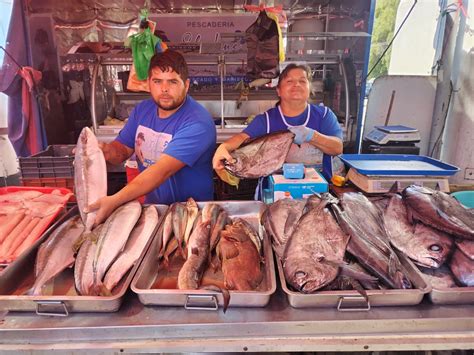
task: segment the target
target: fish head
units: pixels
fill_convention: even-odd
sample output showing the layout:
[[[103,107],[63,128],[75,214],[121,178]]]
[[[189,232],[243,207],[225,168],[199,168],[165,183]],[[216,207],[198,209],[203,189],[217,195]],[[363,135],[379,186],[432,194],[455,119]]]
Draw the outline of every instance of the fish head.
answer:
[[[286,280],[296,289],[305,293],[311,293],[325,286],[335,279],[337,275],[338,269],[324,264],[325,263],[316,263],[311,260],[287,260],[284,265]]]
[[[416,244],[414,239],[411,247],[413,254],[416,255],[416,263],[426,267],[437,268],[441,266],[447,259],[451,252],[454,243],[451,237],[447,234],[419,223],[415,227],[414,233],[417,237]]]

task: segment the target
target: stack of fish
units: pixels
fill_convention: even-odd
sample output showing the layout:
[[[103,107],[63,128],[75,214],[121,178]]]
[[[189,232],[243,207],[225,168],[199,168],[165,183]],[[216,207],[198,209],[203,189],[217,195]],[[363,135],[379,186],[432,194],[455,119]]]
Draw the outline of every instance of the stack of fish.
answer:
[[[306,200],[282,199],[269,206],[263,216],[264,226],[272,238],[273,247],[283,266],[287,283],[300,292],[309,293],[323,289],[362,289],[387,288],[403,289],[412,287],[407,271],[400,261],[395,249],[404,254],[420,267],[430,277],[434,287],[474,286],[474,211],[464,207],[456,200],[445,193],[411,185],[402,192],[402,196],[393,193],[371,200],[360,193],[344,193],[339,200],[328,194],[313,196]]]
[[[263,216],[264,226],[272,238],[273,247],[282,264],[286,281],[293,289],[305,293],[312,293],[318,290],[349,289],[356,289],[366,298],[365,289],[394,288],[410,288],[411,284],[396,254],[391,247],[383,228],[383,218],[373,204],[365,198],[349,194],[343,197],[340,207],[338,200],[329,194],[312,195],[308,200],[297,201],[282,199],[269,206]]]
[[[37,256],[35,268],[35,282],[29,293],[35,295],[40,295],[44,286],[67,268],[74,266],[74,277],[77,294],[90,296],[105,295],[110,295],[112,291],[131,267],[136,263],[157,225],[159,216],[155,206],[150,206],[143,209],[138,201],[130,202],[116,209],[104,223],[93,229],[95,218],[95,212],[85,212],[87,206],[106,195],[107,183],[105,160],[96,138],[89,128],[83,128],[76,147],[75,163],[75,188],[80,214],[63,223],[40,247]]]
[[[194,200],[190,198],[186,203],[175,203],[171,205],[163,223],[161,239],[157,252],[161,267],[167,268],[170,263],[170,258],[179,257],[185,260],[180,268],[177,280],[178,289],[193,289],[208,288],[214,285],[202,284],[203,273],[210,268],[215,272],[221,267],[223,275],[223,283],[226,290],[256,290],[263,278],[262,268],[262,243],[259,236],[245,220],[237,218],[232,220],[227,213],[219,204],[207,203],[201,211]]]
[[[466,208],[450,195],[424,187],[414,186],[409,186],[402,193],[402,199],[397,195],[393,195],[385,212],[385,218],[392,244],[403,252],[419,265],[424,273],[428,275],[434,288],[446,288],[456,284],[460,286],[474,286],[474,210]]]
[[[10,192],[0,195],[0,263],[9,263],[13,261],[27,249],[32,246],[47,228],[53,220],[58,211],[62,209],[72,194],[64,194],[58,190],[54,190],[48,193],[30,190],[18,190],[20,191]]]

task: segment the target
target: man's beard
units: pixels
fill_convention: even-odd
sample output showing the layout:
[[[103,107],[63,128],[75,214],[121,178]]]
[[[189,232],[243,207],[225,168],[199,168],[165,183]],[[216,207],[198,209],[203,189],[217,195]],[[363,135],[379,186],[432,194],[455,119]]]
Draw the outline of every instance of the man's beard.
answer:
[[[181,106],[184,102],[186,97],[186,95],[183,95],[175,101],[173,101],[170,105],[166,106],[162,106],[159,102],[159,100],[155,100],[155,102],[160,109],[164,111],[171,111],[175,110]]]

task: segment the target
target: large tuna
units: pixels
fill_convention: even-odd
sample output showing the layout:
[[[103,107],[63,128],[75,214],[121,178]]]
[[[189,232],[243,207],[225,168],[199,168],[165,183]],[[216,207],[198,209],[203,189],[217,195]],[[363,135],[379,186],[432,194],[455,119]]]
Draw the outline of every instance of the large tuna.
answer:
[[[306,293],[311,293],[329,284],[337,277],[339,270],[339,266],[343,264],[344,255],[349,238],[347,234],[342,231],[332,215],[325,207],[325,203],[314,203],[312,200],[309,204],[310,208],[300,219],[293,233],[287,243],[283,259],[283,267],[286,281],[296,290]]]
[[[451,237],[445,233],[420,223],[413,225],[409,222],[405,205],[400,195],[394,195],[391,199],[389,204],[384,214],[386,228],[392,245],[413,260],[417,264],[425,267],[436,268],[440,267],[446,260],[451,251],[453,245],[453,241]]]
[[[240,178],[257,178],[269,175],[281,168],[285,160],[294,138],[294,134],[289,131],[275,133],[269,134],[250,141],[231,153],[234,160],[233,162],[225,162],[225,169],[233,175]]]
[[[416,219],[437,229],[441,230],[459,237],[474,240],[474,213],[462,205],[453,197],[440,191],[436,191],[428,188],[412,185],[403,190],[403,197],[410,211],[412,218]]]
[[[463,252],[458,249],[457,248],[454,252],[450,262],[450,268],[455,278],[461,285],[470,287],[474,287],[474,261],[467,257]]]
[[[351,236],[350,240],[347,247],[348,252],[356,258],[362,266],[375,275],[389,287],[397,289],[411,288],[411,283],[406,275],[406,271],[401,264],[397,255],[391,247],[389,242],[389,238],[384,227],[384,220],[380,210],[374,205],[363,195],[359,193],[344,193],[342,197],[342,210],[338,205],[332,204],[331,207],[336,214],[339,223],[344,231]]]
[[[42,288],[48,281],[52,279],[64,270],[74,264],[74,252],[73,247],[75,243],[80,237],[84,230],[84,226],[79,216],[75,216],[65,222],[54,231],[51,235],[39,248],[37,255],[35,267],[35,273],[36,277],[35,282],[31,290],[31,295],[40,295]]]
[[[107,194],[107,175],[105,158],[102,151],[99,146],[97,139],[92,131],[88,127],[84,127],[80,135],[76,147],[74,164],[75,176],[74,181],[76,197],[81,216],[85,226],[85,233],[90,232],[95,221],[96,211],[86,213],[85,210],[88,206]]]
[[[293,232],[303,212],[307,200],[281,199],[267,207],[262,217],[263,223],[272,240],[273,248],[281,261],[287,243]]]

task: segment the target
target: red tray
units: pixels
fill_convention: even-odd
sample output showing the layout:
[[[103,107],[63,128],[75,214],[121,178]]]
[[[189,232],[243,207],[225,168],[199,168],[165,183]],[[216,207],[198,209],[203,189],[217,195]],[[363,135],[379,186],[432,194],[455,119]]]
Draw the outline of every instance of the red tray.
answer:
[[[0,187],[0,195],[3,195],[9,193],[20,191],[36,191],[48,194],[57,189],[62,195],[72,194],[71,190],[65,188],[51,187],[35,187],[13,186],[8,187]],[[58,209],[56,212],[47,217],[48,223],[46,223],[43,229],[38,232],[40,236],[30,247],[30,248],[25,249],[25,251],[21,254],[25,254],[31,248],[38,244],[36,243],[42,242],[44,232],[49,228],[54,221],[63,210],[67,203],[67,200],[63,204],[62,208]],[[1,271],[1,265],[0,268]]]

